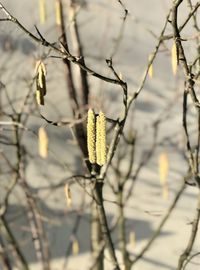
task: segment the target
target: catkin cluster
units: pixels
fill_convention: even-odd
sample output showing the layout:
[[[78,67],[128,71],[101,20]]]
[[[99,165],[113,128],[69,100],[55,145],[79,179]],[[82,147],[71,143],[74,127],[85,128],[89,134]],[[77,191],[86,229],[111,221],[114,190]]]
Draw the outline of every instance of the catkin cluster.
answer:
[[[39,106],[40,105],[44,105],[44,97],[46,94],[46,69],[44,63],[42,61],[38,61],[36,64],[36,69],[35,67],[36,73],[36,100]]]
[[[88,150],[89,160],[92,164],[96,163],[101,166],[105,164],[106,162],[106,120],[105,116],[103,112],[100,112],[98,116],[96,118],[94,111],[90,108],[88,112],[87,131],[87,142]]]

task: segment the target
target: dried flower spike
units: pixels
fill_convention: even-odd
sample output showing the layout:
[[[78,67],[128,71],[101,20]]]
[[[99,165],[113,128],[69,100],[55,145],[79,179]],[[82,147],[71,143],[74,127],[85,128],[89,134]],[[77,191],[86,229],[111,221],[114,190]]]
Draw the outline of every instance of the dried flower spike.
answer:
[[[101,166],[105,164],[106,162],[106,155],[107,157],[106,150],[106,119],[104,114],[101,110],[98,117],[97,116],[96,131],[96,150],[97,160],[97,164]]]
[[[95,114],[93,110],[91,109],[88,110],[87,127],[87,144],[88,150],[89,160],[91,163],[95,163],[96,161],[95,144]]]

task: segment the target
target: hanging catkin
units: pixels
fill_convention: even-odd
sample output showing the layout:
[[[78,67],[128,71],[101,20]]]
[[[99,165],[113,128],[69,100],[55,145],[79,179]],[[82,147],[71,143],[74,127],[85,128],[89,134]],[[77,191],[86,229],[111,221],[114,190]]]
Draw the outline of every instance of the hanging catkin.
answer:
[[[172,46],[171,53],[171,62],[173,74],[176,75],[178,66],[178,49],[175,41]]]
[[[48,137],[45,129],[43,128],[45,127],[40,127],[38,131],[38,142],[39,150],[39,154],[42,158],[46,158],[48,154]]]
[[[46,0],[39,0],[39,11],[40,19],[40,23],[43,24],[46,22]]]
[[[87,127],[87,144],[88,150],[89,160],[91,163],[95,163],[96,161],[95,144],[95,114],[93,110],[91,109],[88,110]]]
[[[60,26],[61,24],[61,15],[62,17],[61,12],[61,4],[59,0],[55,0],[55,11],[56,25]]]
[[[43,62],[41,61],[37,61],[35,69],[36,73],[36,100],[39,106],[40,105],[44,105],[44,97],[46,94],[46,68]]]
[[[154,72],[153,63],[151,63],[151,65],[149,67],[148,74],[151,79],[153,78]],[[152,55],[150,55],[148,59],[150,63],[151,60],[152,62]]]
[[[106,119],[104,114],[101,110],[98,117],[97,116],[96,131],[96,150],[97,160],[97,164],[101,166],[105,164],[106,162]]]

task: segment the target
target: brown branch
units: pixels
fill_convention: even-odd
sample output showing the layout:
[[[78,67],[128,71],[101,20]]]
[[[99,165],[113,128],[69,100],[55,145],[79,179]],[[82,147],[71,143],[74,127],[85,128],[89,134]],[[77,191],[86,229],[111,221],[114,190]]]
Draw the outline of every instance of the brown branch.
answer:
[[[20,264],[21,269],[26,270],[28,270],[29,269],[28,264],[22,252],[14,235],[9,225],[7,220],[6,220],[5,216],[1,216],[0,219],[0,227],[3,226],[8,236],[9,241],[12,246],[14,251],[15,251],[17,258],[19,261],[21,265]]]
[[[27,29],[13,16],[11,14],[3,5],[0,1],[0,9],[5,13],[8,18],[9,21],[15,24],[27,35],[34,41],[39,44],[44,45],[42,46],[48,47],[57,53],[64,59],[65,59],[77,65],[82,69],[86,71],[88,74],[93,76],[97,78],[106,82],[114,84],[121,85],[122,83],[117,80],[107,77],[96,72],[85,65],[80,58],[81,57],[76,57],[72,55],[67,51],[63,49],[62,43],[60,43],[61,48],[58,48],[54,43],[50,43],[43,38],[39,38],[33,34]]]
[[[178,264],[177,270],[181,270],[185,261],[187,259],[191,252],[197,235],[199,222],[200,218],[200,191],[199,189],[197,204],[196,212],[192,225],[192,229],[188,244],[182,255],[180,256]]]
[[[73,15],[71,27],[72,43],[73,45],[76,49],[76,55],[81,58],[80,59],[80,60],[84,66],[85,65],[85,61],[83,55],[83,50],[81,41],[79,31],[77,20],[76,8],[76,4],[74,0],[70,0],[70,8]],[[81,86],[80,84],[81,92],[81,98],[80,102],[81,102],[83,107],[87,107],[88,104],[89,90],[88,78],[86,70],[84,70],[80,68],[80,76]]]
[[[67,59],[63,59],[64,65],[65,63],[66,81],[67,83],[70,100],[71,105],[74,116],[79,108],[79,105],[77,99],[77,94],[75,88],[72,72],[71,61],[70,63]],[[60,7],[59,10],[60,8],[61,25],[59,26],[58,27],[61,34],[61,36],[60,40],[66,51],[69,51],[67,37],[65,27],[64,16],[63,11],[63,7],[62,0],[57,0]]]
[[[181,196],[185,188],[185,181],[183,181],[183,182],[180,189],[177,193],[171,205],[162,219],[159,225],[154,233],[149,240],[145,246],[135,258],[132,262],[132,266],[137,262],[138,262],[139,259],[143,257],[145,253],[149,250],[150,246],[152,245],[154,241],[160,233],[161,231],[161,230],[170,216],[177,203]]]
[[[115,267],[114,269],[116,270],[120,270],[120,269],[115,252],[115,247],[114,249],[113,243],[111,237],[110,231],[108,225],[104,207],[103,203],[102,190],[103,186],[103,182],[102,181],[97,179],[94,184],[94,188],[93,192],[96,203],[99,216],[99,220],[101,225],[101,229],[104,240],[107,245],[108,249],[112,262]]]

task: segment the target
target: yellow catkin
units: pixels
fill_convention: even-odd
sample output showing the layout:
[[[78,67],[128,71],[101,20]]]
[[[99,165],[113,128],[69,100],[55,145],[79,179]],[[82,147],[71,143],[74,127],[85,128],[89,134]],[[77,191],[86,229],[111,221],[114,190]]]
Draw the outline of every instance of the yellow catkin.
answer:
[[[164,152],[160,154],[159,159],[159,174],[160,180],[162,187],[162,195],[163,199],[167,200],[169,196],[169,188],[167,178],[168,178],[169,164],[168,156],[166,152]]]
[[[38,136],[39,150],[39,154],[42,158],[46,158],[48,154],[48,137],[45,129],[43,128],[45,127],[40,127],[38,131]]]
[[[43,71],[41,65],[39,65],[38,70],[38,83],[41,88],[43,88],[43,75],[44,77]]]
[[[162,196],[164,200],[168,200],[169,196],[169,187],[167,182],[164,186],[163,184],[162,191]]]
[[[159,173],[161,185],[162,184],[164,185],[167,181],[168,173],[169,169],[169,165],[168,156],[166,152],[164,152],[160,154],[159,157]]]
[[[64,188],[66,198],[67,204],[67,206],[71,207],[72,203],[72,199],[71,192],[70,188],[68,184],[66,184]]]
[[[44,86],[46,79],[46,68],[43,62],[40,62],[38,66],[37,73],[38,71],[38,82],[40,87],[43,88],[44,88]]]
[[[129,235],[129,242],[131,246],[132,249],[134,249],[136,244],[136,240],[135,233],[134,231],[131,231]]]
[[[149,67],[148,74],[150,78],[153,78],[154,72],[153,64],[152,63]],[[149,58],[149,62],[152,61],[152,55],[150,55]]]
[[[40,90],[36,90],[36,100],[38,105],[44,105],[44,98],[42,94],[41,96]]]
[[[97,116],[96,125],[96,154],[97,164],[101,165],[101,136],[100,121],[100,116]]]
[[[57,26],[61,25],[61,5],[60,1],[56,0],[55,3],[55,13],[56,21],[56,25],[59,25]]]
[[[46,0],[39,0],[39,11],[40,19],[40,23],[43,24],[46,22]]]
[[[171,53],[171,59],[172,71],[174,75],[176,75],[178,66],[178,52],[176,42],[174,42],[172,46]]]
[[[149,69],[148,73],[150,78],[153,78],[154,70],[153,69],[153,65],[151,64],[149,68]]]
[[[72,244],[72,253],[73,255],[77,255],[79,252],[79,244],[77,239],[75,238],[74,237]]]
[[[106,162],[107,155],[106,146],[106,118],[104,113],[102,112],[99,113],[100,121],[101,137],[101,163],[103,166]]]
[[[87,127],[87,144],[88,150],[89,160],[91,163],[95,163],[96,161],[95,144],[95,114],[93,110],[91,109],[88,110]]]
[[[97,164],[101,166],[105,164],[106,162],[106,155],[107,157],[106,150],[106,119],[105,115],[101,110],[98,117],[97,116],[96,131],[96,150],[97,160]]]
[[[44,105],[44,97],[46,94],[46,68],[43,62],[42,61],[38,61],[37,60],[35,69],[36,75],[36,100],[39,105]]]

